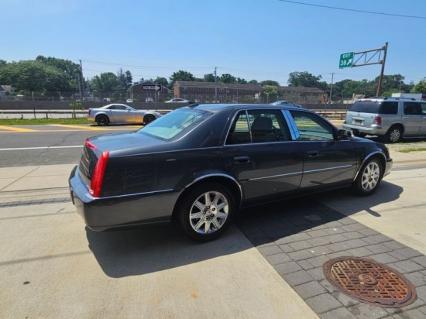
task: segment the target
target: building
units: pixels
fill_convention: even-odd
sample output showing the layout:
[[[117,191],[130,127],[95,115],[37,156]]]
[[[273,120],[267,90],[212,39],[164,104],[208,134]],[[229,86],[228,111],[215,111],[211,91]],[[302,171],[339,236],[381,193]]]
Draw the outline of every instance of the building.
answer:
[[[266,95],[264,97],[262,86],[258,84],[230,84],[218,82],[176,81],[173,86],[174,92],[174,96],[178,98],[183,98],[194,102],[213,103],[217,102],[226,103],[267,103]],[[324,104],[327,100],[327,94],[323,91],[317,88],[281,86],[278,89],[278,96],[273,98],[286,100],[289,102],[300,104]],[[271,96],[269,102],[273,101]]]
[[[300,104],[323,104],[327,102],[327,94],[323,90],[316,88],[308,87],[284,86],[280,86],[278,90],[279,99],[283,99],[289,102]]]
[[[174,96],[178,98],[183,98],[194,102],[213,103],[217,102],[228,103],[253,103],[257,102],[262,91],[262,86],[255,84],[232,84],[217,82],[178,81],[176,81],[173,86],[174,92]]]
[[[158,102],[166,100],[170,95],[170,91],[167,87],[157,84],[150,82],[146,82],[142,83],[138,83],[131,86],[129,90],[129,94],[131,99],[138,102]]]

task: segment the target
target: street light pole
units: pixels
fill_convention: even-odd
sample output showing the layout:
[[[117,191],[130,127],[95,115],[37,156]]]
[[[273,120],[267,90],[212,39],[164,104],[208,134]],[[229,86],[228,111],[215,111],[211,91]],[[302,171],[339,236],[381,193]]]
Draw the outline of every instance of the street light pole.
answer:
[[[214,72],[215,88],[215,103],[217,103],[217,93],[218,95],[217,88],[217,67],[214,68]]]
[[[332,104],[332,100],[333,86],[334,76],[334,72],[332,72],[331,75],[331,82],[330,93],[329,104]]]

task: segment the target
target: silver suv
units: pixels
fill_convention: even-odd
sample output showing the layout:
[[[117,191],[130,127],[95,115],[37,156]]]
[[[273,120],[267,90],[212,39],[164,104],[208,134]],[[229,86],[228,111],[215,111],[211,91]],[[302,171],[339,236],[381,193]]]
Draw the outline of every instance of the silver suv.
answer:
[[[417,137],[426,136],[426,101],[410,99],[394,98],[377,98],[375,99],[362,99],[355,102],[350,108],[347,113],[343,128],[350,130],[357,136],[375,135],[385,137],[387,141],[394,143],[399,141],[404,137]]]

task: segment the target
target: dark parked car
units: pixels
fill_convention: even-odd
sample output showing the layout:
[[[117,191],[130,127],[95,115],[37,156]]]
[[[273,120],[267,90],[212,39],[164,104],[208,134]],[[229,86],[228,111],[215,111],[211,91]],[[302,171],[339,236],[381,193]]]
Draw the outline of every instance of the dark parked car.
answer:
[[[167,114],[138,131],[131,133],[103,135],[86,140],[80,164],[72,171],[69,182],[73,202],[89,228],[97,231],[116,227],[157,222],[174,219],[188,235],[195,239],[208,240],[218,236],[241,207],[284,198],[285,196],[351,186],[356,192],[366,195],[375,191],[384,175],[388,173],[392,165],[387,148],[379,143],[351,136],[347,131],[339,130],[320,116],[307,110],[289,106],[253,105],[223,105],[213,104],[184,107]]]

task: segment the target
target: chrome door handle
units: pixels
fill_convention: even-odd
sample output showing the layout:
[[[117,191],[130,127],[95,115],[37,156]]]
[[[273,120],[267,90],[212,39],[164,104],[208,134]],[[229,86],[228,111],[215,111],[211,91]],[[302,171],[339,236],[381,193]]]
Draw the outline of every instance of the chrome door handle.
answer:
[[[319,151],[309,151],[306,153],[309,158],[311,158],[318,157],[319,155]]]
[[[234,162],[238,164],[249,163],[250,163],[250,157],[248,156],[237,156],[233,158]]]

